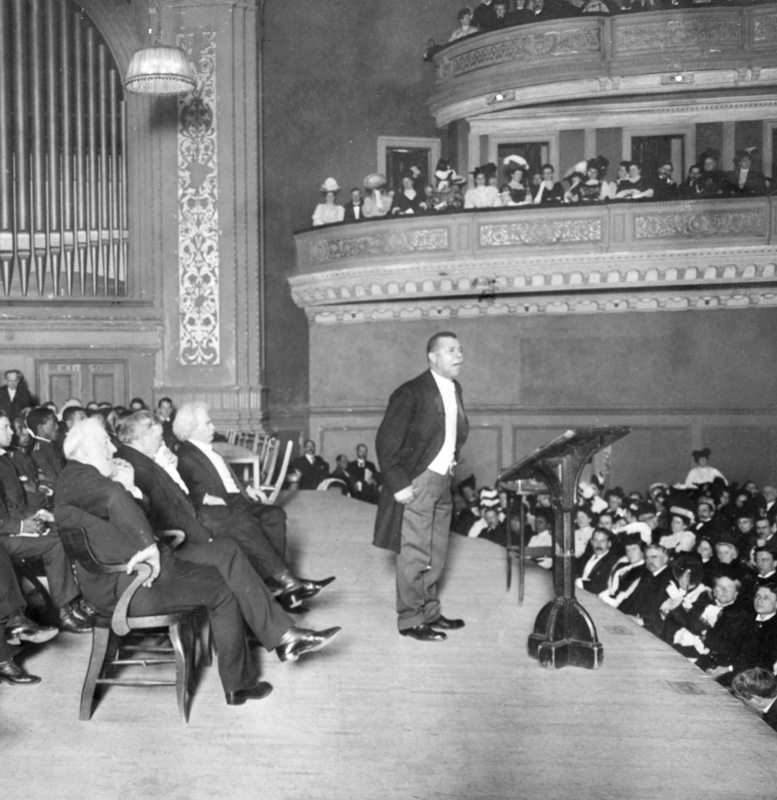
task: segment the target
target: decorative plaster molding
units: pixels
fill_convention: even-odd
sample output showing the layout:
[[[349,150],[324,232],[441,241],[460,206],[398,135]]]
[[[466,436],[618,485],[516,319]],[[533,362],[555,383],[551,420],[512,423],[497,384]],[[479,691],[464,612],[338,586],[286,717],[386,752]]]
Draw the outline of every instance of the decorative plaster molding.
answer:
[[[777,14],[770,14],[766,15],[759,15],[754,18],[753,42],[768,42],[771,46],[777,39]]]
[[[581,219],[546,220],[479,225],[479,240],[480,247],[499,247],[521,245],[539,246],[573,242],[598,242],[602,240],[602,219]]]
[[[687,212],[670,212],[638,214],[633,217],[635,239],[661,239],[717,237],[768,237],[768,223],[765,208],[742,211],[707,211],[703,213]]]
[[[616,53],[632,55],[646,51],[655,50],[663,51],[673,48],[682,48],[686,61],[692,56],[696,58],[717,55],[722,47],[736,48],[739,44],[741,17],[736,11],[722,17],[717,15],[711,19],[686,17],[679,19],[675,16],[660,21],[629,19],[626,24],[619,24],[614,28]]]
[[[449,234],[447,226],[406,231],[395,229],[374,232],[368,235],[326,239],[311,243],[310,258],[312,263],[325,263],[341,259],[368,256],[379,256],[422,251],[443,251],[449,249]]]
[[[178,41],[196,67],[198,89],[179,100],[178,133],[178,174],[179,178],[178,209],[179,251],[179,362],[186,366],[218,365],[220,360],[219,315],[219,241],[216,83],[215,71],[216,32],[204,32],[179,35]]]

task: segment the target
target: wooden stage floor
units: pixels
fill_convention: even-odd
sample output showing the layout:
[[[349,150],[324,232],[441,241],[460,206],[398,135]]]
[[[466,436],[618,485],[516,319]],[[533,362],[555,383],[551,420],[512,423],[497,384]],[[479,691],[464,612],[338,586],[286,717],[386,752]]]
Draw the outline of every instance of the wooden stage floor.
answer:
[[[510,800],[542,798],[563,800],[760,799],[777,797],[777,735],[716,684],[657,640],[593,597],[586,600],[604,645],[604,665],[596,671],[543,669],[526,655],[526,640],[538,610],[552,596],[548,572],[529,569],[525,605],[518,607],[515,590],[505,593],[504,551],[490,542],[453,537],[443,601],[445,615],[466,618],[466,627],[441,643],[420,643],[396,634],[392,558],[370,545],[374,508],[330,493],[302,492],[289,497],[290,539],[301,575],[319,578],[336,573],[338,580],[315,601],[306,621],[314,628],[342,624],[344,632],[330,648],[294,664],[282,665],[273,654],[260,653],[265,678],[276,686],[270,698],[233,708],[225,705],[215,666],[203,672],[187,726],[179,722],[172,688],[109,690],[89,723],[77,721],[79,695],[89,648],[88,636],[63,635],[31,652],[25,666],[44,679],[40,686],[16,688],[0,683],[0,799],[50,797],[59,800],[197,799],[332,800]]]

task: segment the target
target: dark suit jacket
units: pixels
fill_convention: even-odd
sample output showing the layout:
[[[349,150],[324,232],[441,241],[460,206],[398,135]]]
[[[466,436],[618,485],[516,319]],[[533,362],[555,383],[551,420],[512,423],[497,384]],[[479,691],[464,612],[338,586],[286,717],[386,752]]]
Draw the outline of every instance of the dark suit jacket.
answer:
[[[0,497],[12,518],[20,520],[31,516],[44,505],[42,496],[29,495],[27,493],[15,466],[8,453],[0,456]]]
[[[384,491],[381,492],[375,526],[373,542],[375,546],[399,552],[404,505],[395,501],[394,494],[407,487],[428,468],[442,448],[445,438],[445,418],[443,400],[431,371],[427,371],[401,386],[391,395],[387,409],[378,431],[376,441],[376,451],[384,482]],[[457,428],[456,453],[465,442],[468,434],[468,422],[464,412],[460,385],[454,381],[459,409]]]
[[[363,202],[359,204],[360,214],[359,218],[357,221],[354,212],[354,203],[350,201],[344,205],[344,222],[351,222],[360,221],[364,220]]]
[[[611,549],[598,562],[593,568],[587,578],[583,580],[583,588],[587,591],[598,595],[601,592],[607,589],[610,575],[615,564],[618,560],[618,554]],[[577,577],[582,578],[585,567],[591,556],[587,557],[584,556],[576,560],[576,571]]]
[[[31,455],[38,469],[38,482],[50,487],[53,489],[66,463],[54,444],[50,441],[34,438],[34,443]]]
[[[34,406],[34,399],[25,385],[18,385],[13,401],[11,400],[7,385],[4,385],[0,387],[0,409],[12,420],[20,415],[23,409]]]
[[[317,489],[318,485],[328,477],[330,473],[329,466],[320,456],[316,455],[312,464],[310,462],[304,454],[291,462],[289,466],[289,472],[299,471],[301,476],[299,483],[299,489]]]
[[[135,484],[149,500],[148,520],[156,530],[179,529],[185,531],[187,543],[195,544],[207,543],[212,537],[211,533],[198,518],[193,503],[162,467],[133,447],[123,444],[117,449],[117,456],[127,461],[133,466],[135,474]]]
[[[197,447],[189,442],[182,442],[177,453],[179,459],[178,466],[179,473],[189,489],[191,500],[197,510],[201,509],[203,497],[207,494],[221,498],[227,501],[233,496],[228,493],[218,472],[206,455]],[[239,488],[241,484],[236,480]]]

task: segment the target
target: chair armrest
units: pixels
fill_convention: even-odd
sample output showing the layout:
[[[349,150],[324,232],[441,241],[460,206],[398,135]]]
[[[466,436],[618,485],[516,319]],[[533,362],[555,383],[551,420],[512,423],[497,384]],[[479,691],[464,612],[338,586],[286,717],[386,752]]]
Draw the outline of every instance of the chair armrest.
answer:
[[[158,531],[157,532],[158,537],[167,543],[171,550],[177,549],[186,540],[186,535],[184,531],[179,529],[166,529]]]
[[[116,634],[122,636],[126,635],[130,630],[127,620],[127,614],[129,605],[132,599],[139,588],[144,583],[151,577],[153,571],[152,566],[145,562],[138,562],[135,566],[134,571],[136,575],[132,582],[123,592],[113,613],[111,627]],[[126,570],[126,566],[122,569]],[[114,569],[110,571],[118,571]]]

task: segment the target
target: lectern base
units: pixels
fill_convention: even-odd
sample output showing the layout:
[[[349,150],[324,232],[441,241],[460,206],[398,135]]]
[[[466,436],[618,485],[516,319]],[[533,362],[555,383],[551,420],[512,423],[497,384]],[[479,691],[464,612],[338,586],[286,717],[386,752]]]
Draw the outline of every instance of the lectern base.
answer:
[[[534,631],[528,638],[528,654],[537,660],[541,666],[559,668],[570,666],[594,669],[601,665],[603,658],[603,646],[598,640],[594,624],[587,612],[572,598],[557,598],[541,609],[535,622]]]

